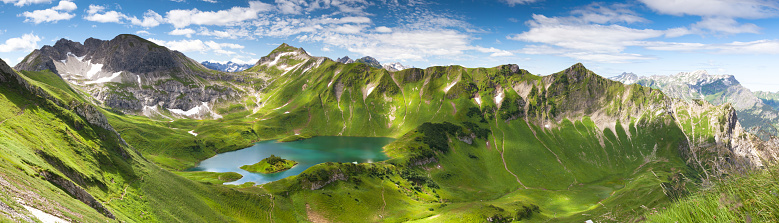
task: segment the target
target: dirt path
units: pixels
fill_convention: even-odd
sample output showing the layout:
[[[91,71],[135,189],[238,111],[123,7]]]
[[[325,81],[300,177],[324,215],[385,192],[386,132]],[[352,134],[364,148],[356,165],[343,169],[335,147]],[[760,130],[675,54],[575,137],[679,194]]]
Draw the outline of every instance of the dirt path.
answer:
[[[502,142],[501,149],[499,152],[501,156],[502,161],[504,165],[505,170],[515,177],[516,180],[523,188],[528,189],[528,187],[523,184],[517,175],[512,172],[512,171],[508,169],[506,161],[504,156],[505,150],[505,131],[504,131],[498,127],[498,118],[496,114],[495,124],[495,128],[496,128],[501,131],[502,135]],[[497,151],[497,144],[495,141],[495,147]],[[495,140],[495,136],[493,132],[493,137]]]
[[[529,123],[530,122],[526,122],[527,125],[529,129],[530,129],[534,136],[538,141],[540,143],[551,153],[556,157],[556,159],[563,167],[567,172],[571,173],[571,171],[567,169],[567,167],[563,164],[559,158],[559,156],[555,153],[538,137],[536,132],[532,128]]]
[[[386,204],[385,195],[384,197],[385,190],[383,184],[384,186],[384,181],[382,181],[382,195],[383,207],[382,205],[381,211],[382,215],[379,216],[379,217],[383,219],[384,216],[383,215],[386,214],[385,210]]]
[[[306,210],[308,218],[308,220],[314,223],[328,223],[329,221],[320,214],[316,212],[311,209],[310,204],[307,203],[306,206]]]

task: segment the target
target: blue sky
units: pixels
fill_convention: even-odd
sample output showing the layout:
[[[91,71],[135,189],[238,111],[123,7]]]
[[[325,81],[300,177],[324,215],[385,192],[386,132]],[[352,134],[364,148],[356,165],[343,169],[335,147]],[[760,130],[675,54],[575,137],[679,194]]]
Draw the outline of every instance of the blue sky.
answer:
[[[14,65],[33,50],[65,38],[80,42],[90,37],[107,40],[124,33],[135,34],[184,53],[195,60],[231,61],[251,64],[283,42],[306,49],[311,55],[335,58],[347,55],[353,58],[373,56],[383,63],[397,62],[418,67],[456,64],[468,67],[491,67],[512,62],[535,74],[545,75],[562,70],[579,61],[602,76],[614,76],[626,71],[642,75],[667,75],[704,69],[711,74],[732,74],[751,90],[778,91],[779,85],[775,66],[779,60],[779,2],[771,0],[639,0],[623,1],[523,0],[467,1],[383,0],[259,0],[255,1],[199,0],[112,1],[62,0],[0,0],[0,58]]]

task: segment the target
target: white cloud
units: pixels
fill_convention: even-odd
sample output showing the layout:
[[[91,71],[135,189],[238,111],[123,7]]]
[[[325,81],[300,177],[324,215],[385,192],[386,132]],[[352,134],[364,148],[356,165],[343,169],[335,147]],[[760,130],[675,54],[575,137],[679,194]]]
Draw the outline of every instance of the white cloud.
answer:
[[[21,37],[11,38],[6,40],[4,44],[0,44],[0,52],[24,51],[31,51],[38,48],[38,41],[41,41],[41,38],[31,33],[29,34],[25,34]]]
[[[14,3],[15,6],[19,6],[19,7],[27,5],[35,4],[50,3],[53,1],[51,0],[2,0],[2,2],[7,4],[10,3]]]
[[[776,16],[779,11],[779,5],[776,1],[758,0],[686,0],[682,1],[676,0],[638,0],[650,8],[660,13],[678,16],[689,15],[708,17],[719,17],[742,18],[754,19],[759,18],[764,18]]]
[[[115,23],[124,24],[126,21],[133,25],[149,28],[158,26],[164,22],[165,22],[164,18],[153,10],[147,10],[141,20],[134,16],[129,16],[121,12],[115,11],[106,11],[106,7],[97,5],[90,5],[88,11],[87,9],[87,14],[84,18],[89,21],[104,23]]]
[[[380,27],[376,27],[375,30],[377,32],[384,33],[388,33],[392,32],[392,29],[385,26],[378,26]]]
[[[75,3],[68,1],[60,1],[58,5],[49,9],[41,10],[27,11],[23,12],[20,16],[26,17],[25,22],[32,22],[36,24],[47,22],[51,22],[55,23],[62,20],[68,20],[76,16],[74,14],[66,13],[69,11],[75,10],[77,7]]]
[[[216,25],[223,26],[234,25],[240,22],[257,19],[260,12],[265,12],[272,9],[271,5],[257,1],[249,1],[249,7],[237,7],[237,6],[227,10],[213,11],[201,11],[197,9],[185,10],[172,10],[166,13],[166,19],[176,28],[183,28],[192,25]]]
[[[187,28],[188,29],[175,29],[172,31],[167,33],[170,35],[184,35],[188,37],[189,38],[191,38],[192,34],[195,34],[196,32],[195,30]]]
[[[136,31],[135,34],[138,35],[152,35],[151,33],[145,30],[138,30],[140,31]]]
[[[528,4],[540,1],[542,0],[500,0],[503,2],[507,4],[512,7],[519,4]]]
[[[212,3],[218,3],[218,1],[216,0],[203,0],[201,1]]]
[[[715,33],[733,34],[746,33],[759,33],[760,28],[757,25],[749,23],[745,24],[740,24],[732,18],[718,17],[705,17],[700,21],[692,25],[694,30],[708,30]]]
[[[774,55],[779,54],[779,40],[758,40],[754,41],[744,42],[737,41],[729,43],[714,44],[692,43],[668,42],[650,41],[642,43],[644,47],[651,50],[668,51],[696,52],[722,54],[733,54]]]
[[[523,33],[509,36],[508,38],[514,40],[539,43],[543,43],[565,48],[585,51],[600,52],[609,52],[614,53],[622,51],[628,46],[635,45],[635,41],[661,36],[665,33],[663,31],[648,29],[635,29],[613,24],[611,25],[570,23],[553,17],[551,18],[541,15],[533,15],[534,20],[528,22],[531,29]]]
[[[197,35],[208,36],[213,36],[221,39],[225,38],[234,39],[242,38],[247,39],[254,39],[251,32],[249,30],[242,27],[240,28],[229,28],[223,31],[219,30],[210,30],[205,27],[201,27]]]
[[[183,52],[199,52],[204,53],[211,52],[216,54],[225,55],[233,55],[238,54],[233,51],[225,50],[225,48],[234,49],[242,49],[245,47],[239,44],[225,43],[219,43],[212,41],[208,41],[204,42],[198,39],[190,40],[167,41],[151,38],[148,40],[160,45],[165,46],[172,50]]]
[[[95,14],[97,13],[105,10],[105,8],[104,6],[96,5],[89,5],[89,7],[87,11],[88,14]]]
[[[330,48],[326,47],[322,47],[321,50],[324,52],[331,52],[332,50]]]
[[[61,11],[72,11],[76,9],[77,9],[77,5],[74,3],[70,1],[60,1],[58,5],[50,9]]]
[[[250,58],[247,60],[243,60],[239,58],[234,58],[230,60],[231,62],[241,64],[255,64],[260,60],[258,59]]]
[[[299,14],[303,11],[303,6],[307,6],[307,4],[305,0],[276,0],[277,7],[280,12],[286,14]]]
[[[474,47],[474,49],[480,52],[485,53],[493,53],[489,56],[494,57],[511,56],[515,55],[509,51],[497,49],[493,47],[488,48],[480,47]]]
[[[126,19],[130,20],[131,24],[144,27],[154,27],[159,26],[162,22],[163,24],[164,20],[163,17],[159,14],[152,10],[148,10],[148,11],[144,13],[143,20],[138,19],[135,17],[131,17],[125,16]]]
[[[760,29],[757,25],[749,23],[745,24],[740,24],[734,19],[756,19],[776,17],[779,16],[779,2],[766,0],[687,0],[683,1],[673,0],[639,0],[650,8],[659,13],[677,16],[684,16],[686,15],[703,17],[701,21],[691,25],[693,31],[698,33],[705,32],[728,34],[749,33],[758,33]]]
[[[540,44],[542,45],[528,45],[519,52],[530,54],[540,54],[555,55],[573,58],[579,60],[584,60],[613,63],[623,63],[636,60],[654,59],[653,57],[624,52],[628,47],[639,46],[646,46],[647,40],[662,37],[676,37],[693,33],[687,28],[674,28],[667,30],[643,29],[632,28],[614,23],[629,23],[646,22],[644,18],[639,17],[623,5],[614,5],[606,7],[597,4],[593,4],[582,9],[571,11],[572,16],[564,17],[547,17],[543,15],[532,15],[533,19],[525,23],[531,28],[523,33],[508,35],[508,39]]]
[[[23,12],[22,15],[27,18],[23,22],[32,22],[38,24],[45,22],[51,22],[55,23],[61,20],[68,20],[74,17],[74,14],[70,14],[66,12],[60,12],[55,10],[49,9],[43,10],[37,10],[30,12]]]
[[[95,22],[106,23],[122,23],[121,20],[127,16],[117,11],[109,11],[105,12],[105,7],[96,5],[90,5],[87,11],[88,15],[84,17],[86,20]]]
[[[392,33],[362,34],[344,34],[332,32],[322,32],[305,35],[298,37],[301,41],[311,41],[322,42],[334,46],[344,48],[351,52],[359,53],[363,55],[374,57],[379,60],[413,60],[422,61],[432,56],[444,56],[449,57],[463,55],[465,51],[474,50],[470,45],[470,36],[453,30],[415,30],[411,31],[396,31]]]

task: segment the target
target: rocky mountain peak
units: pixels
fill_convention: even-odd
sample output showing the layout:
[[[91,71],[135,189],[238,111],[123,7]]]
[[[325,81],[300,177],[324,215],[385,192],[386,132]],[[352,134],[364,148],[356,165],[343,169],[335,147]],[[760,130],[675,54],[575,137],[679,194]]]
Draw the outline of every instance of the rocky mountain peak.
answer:
[[[388,71],[393,72],[404,70],[409,68],[413,68],[414,67],[406,66],[404,65],[399,62],[393,62],[395,63],[383,64],[382,66],[384,69]]]
[[[567,69],[552,76],[556,78],[567,78],[569,82],[578,82],[583,80],[587,78],[592,75],[592,71],[588,70],[583,64],[579,63],[577,63]]]
[[[612,77],[608,78],[610,79],[621,82],[627,85],[633,84],[635,83],[639,80],[639,76],[633,73],[623,72],[623,73],[617,76]]]
[[[353,60],[347,56],[343,56],[345,57],[339,58],[335,61],[343,64],[347,64],[354,63],[354,60]]]
[[[369,56],[365,56],[365,57],[359,59],[354,62],[357,63],[363,63],[372,67],[377,68],[383,68],[380,62],[374,58]]]

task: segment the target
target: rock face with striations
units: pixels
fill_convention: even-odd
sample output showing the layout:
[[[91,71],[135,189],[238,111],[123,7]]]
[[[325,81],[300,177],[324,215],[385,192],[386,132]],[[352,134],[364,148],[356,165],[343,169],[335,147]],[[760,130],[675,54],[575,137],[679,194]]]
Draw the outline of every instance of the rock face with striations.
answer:
[[[242,81],[234,76],[209,70],[200,64],[177,51],[173,51],[137,36],[124,34],[108,41],[89,38],[83,44],[64,39],[58,40],[54,46],[45,46],[33,52],[14,68],[21,71],[41,71],[48,70],[59,75],[72,85],[82,89],[103,105],[126,112],[154,116],[168,117],[169,115],[194,118],[221,117],[212,110],[215,103],[236,97],[239,93],[231,86],[219,81]]]
[[[711,75],[705,70],[690,72],[682,72],[675,75],[667,76],[658,75],[652,76],[640,76],[630,73],[624,73],[618,76],[609,78],[627,84],[638,84],[644,86],[662,90],[668,96],[681,99],[686,101],[699,100],[704,100],[716,105],[720,105],[730,103],[736,111],[739,120],[746,130],[765,139],[779,134],[779,111],[769,105],[765,104],[766,100],[762,100],[756,96],[753,92],[741,85],[739,81],[732,75]]]
[[[339,58],[335,61],[337,62],[344,63],[342,64],[347,64],[354,63],[354,60],[353,60],[347,56],[346,56],[342,58]]]
[[[363,63],[375,68],[379,68],[381,69],[383,68],[380,62],[374,58],[369,56],[366,56],[362,58],[356,60],[355,63]]]

